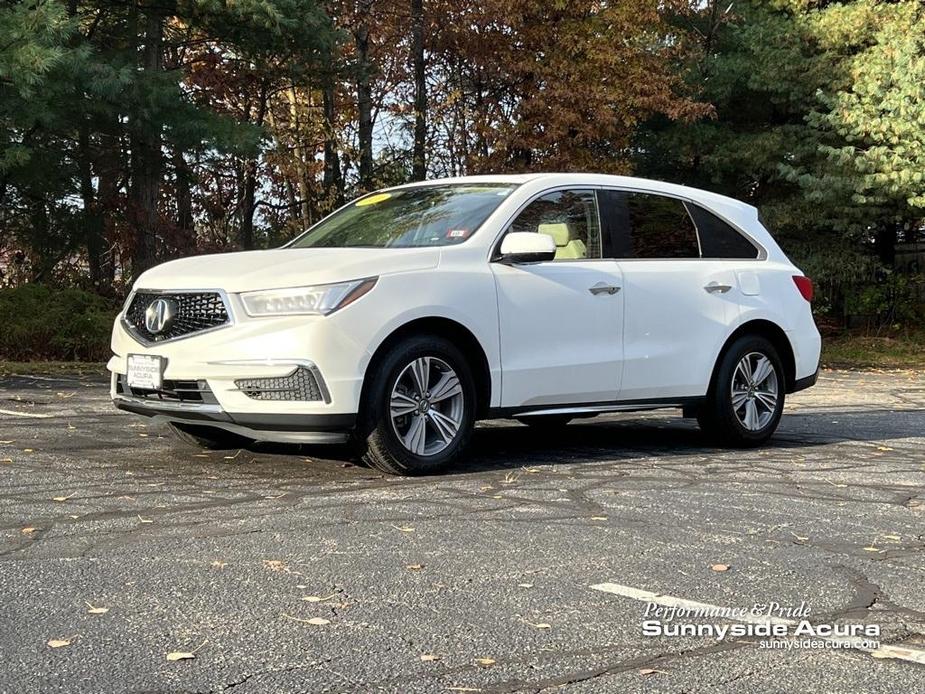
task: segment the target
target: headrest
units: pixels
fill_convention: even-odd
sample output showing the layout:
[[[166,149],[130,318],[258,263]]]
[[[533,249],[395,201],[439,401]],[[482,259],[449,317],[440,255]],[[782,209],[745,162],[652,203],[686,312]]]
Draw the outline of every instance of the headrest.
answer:
[[[570,240],[570,231],[567,223],[548,223],[538,225],[537,229],[538,233],[545,234],[552,237],[557,247],[562,247],[568,244]]]

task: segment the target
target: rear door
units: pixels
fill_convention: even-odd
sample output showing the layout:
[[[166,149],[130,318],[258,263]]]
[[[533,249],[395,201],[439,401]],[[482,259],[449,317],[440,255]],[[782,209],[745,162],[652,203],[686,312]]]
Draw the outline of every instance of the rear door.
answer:
[[[701,396],[706,393],[716,357],[739,312],[739,292],[734,265],[727,260],[703,258],[696,225],[684,201],[676,198],[634,191],[603,190],[599,193],[605,229],[612,239],[614,256],[622,269],[624,302],[624,364],[620,400],[635,400]]]
[[[557,247],[556,259],[552,261],[511,265],[493,261],[491,265],[497,287],[502,371],[502,406],[507,407],[611,401],[617,398],[622,359],[623,294],[620,266],[615,260],[602,258],[602,239],[596,197],[592,189],[557,190],[543,195],[529,204],[512,223],[508,231],[544,233],[553,237]]]

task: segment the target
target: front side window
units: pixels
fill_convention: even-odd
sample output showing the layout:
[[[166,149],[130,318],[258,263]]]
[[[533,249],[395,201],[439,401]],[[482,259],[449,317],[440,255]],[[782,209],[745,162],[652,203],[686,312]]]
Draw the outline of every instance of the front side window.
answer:
[[[555,260],[597,259],[601,258],[600,227],[594,191],[585,190],[564,190],[546,194],[530,203],[518,216],[508,231],[542,233],[552,237],[556,246]]]
[[[396,248],[447,246],[462,243],[474,233],[517,186],[507,184],[452,184],[407,188],[381,192],[363,197],[321,221],[289,246],[293,248],[338,248],[351,247]]]

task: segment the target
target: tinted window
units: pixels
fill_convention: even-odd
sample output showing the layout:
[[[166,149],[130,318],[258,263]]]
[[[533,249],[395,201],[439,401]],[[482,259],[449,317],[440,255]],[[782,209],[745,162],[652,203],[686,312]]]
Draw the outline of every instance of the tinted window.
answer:
[[[550,193],[539,198],[528,205],[518,216],[510,227],[509,231],[543,233],[553,237],[557,247],[556,260],[570,260],[601,257],[600,238],[600,228],[594,191],[569,190]]]
[[[688,209],[695,223],[700,240],[702,254],[703,258],[727,258],[750,259],[757,258],[758,252],[754,245],[740,233],[712,213],[705,209],[692,204],[687,204]]]
[[[683,203],[675,199],[651,194],[608,191],[602,197],[602,205],[614,247],[614,257],[623,258],[655,259],[662,258],[698,258],[700,254],[695,227]]]

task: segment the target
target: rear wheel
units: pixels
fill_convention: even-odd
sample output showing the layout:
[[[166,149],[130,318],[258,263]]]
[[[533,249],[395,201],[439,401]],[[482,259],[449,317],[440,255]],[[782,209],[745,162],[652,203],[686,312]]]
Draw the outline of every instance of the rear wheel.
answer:
[[[461,352],[448,340],[434,336],[417,336],[406,339],[394,346],[377,366],[366,395],[363,410],[361,436],[365,434],[364,460],[371,466],[389,474],[418,475],[439,472],[461,457],[473,430],[476,405],[475,388],[470,367]]]
[[[253,442],[249,439],[219,428],[199,425],[175,423],[168,423],[169,427],[177,438],[187,444],[201,448],[213,450],[227,450],[244,448]]]
[[[708,396],[697,417],[702,430],[719,444],[743,447],[760,445],[769,439],[778,426],[783,409],[786,384],[782,363],[773,345],[762,336],[742,336],[732,344],[721,360]]]

